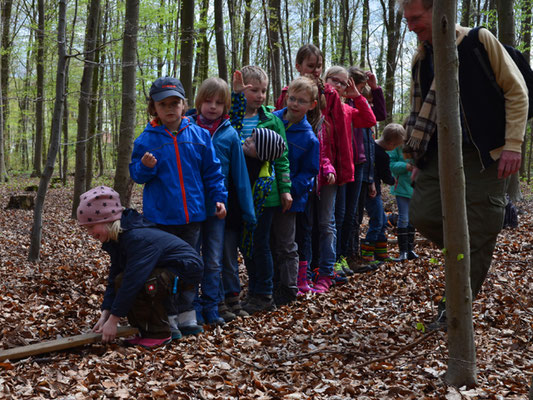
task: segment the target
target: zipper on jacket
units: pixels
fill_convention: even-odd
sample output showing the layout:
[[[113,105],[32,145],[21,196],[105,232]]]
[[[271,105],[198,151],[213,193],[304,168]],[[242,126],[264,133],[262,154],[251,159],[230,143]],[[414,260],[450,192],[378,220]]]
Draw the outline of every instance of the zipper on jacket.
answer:
[[[176,156],[176,160],[181,189],[182,199],[184,210],[187,225],[189,222],[189,215],[188,210],[185,190],[183,178],[183,173],[182,169],[180,156],[179,149],[177,141],[177,137],[182,131],[188,127],[188,125],[186,125],[177,132],[175,137],[165,126],[165,130],[173,140]]]

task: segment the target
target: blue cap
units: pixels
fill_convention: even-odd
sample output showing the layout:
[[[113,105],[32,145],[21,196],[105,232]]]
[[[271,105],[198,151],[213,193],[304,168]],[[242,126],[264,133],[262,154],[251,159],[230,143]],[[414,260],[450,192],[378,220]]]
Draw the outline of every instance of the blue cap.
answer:
[[[170,77],[166,77],[162,78],[159,78],[154,81],[150,89],[149,93],[151,98],[155,101],[161,101],[166,98],[172,96],[176,96],[184,100],[185,100],[185,92],[183,86],[180,81],[176,78]]]

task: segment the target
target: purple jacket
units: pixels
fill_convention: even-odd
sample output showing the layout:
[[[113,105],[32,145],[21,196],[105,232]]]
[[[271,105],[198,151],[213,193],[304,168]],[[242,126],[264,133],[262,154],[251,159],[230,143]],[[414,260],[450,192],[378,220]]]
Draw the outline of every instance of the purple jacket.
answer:
[[[376,87],[378,88],[372,90],[373,103],[371,107],[373,111],[377,121],[382,121],[386,119],[387,113],[384,96],[381,87]],[[354,139],[357,150],[354,160],[354,164],[361,164],[368,160],[366,160],[364,148],[363,132],[362,128],[355,128],[354,131]]]

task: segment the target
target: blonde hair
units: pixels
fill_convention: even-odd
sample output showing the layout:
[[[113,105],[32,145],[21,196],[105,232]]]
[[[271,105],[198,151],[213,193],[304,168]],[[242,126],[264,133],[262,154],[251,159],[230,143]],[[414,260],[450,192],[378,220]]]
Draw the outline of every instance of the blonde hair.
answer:
[[[383,131],[382,136],[383,141],[389,143],[396,143],[400,141],[404,141],[406,137],[406,133],[405,129],[401,124],[395,123],[390,123],[386,125]]]
[[[253,80],[260,82],[269,82],[268,76],[264,70],[260,66],[249,65],[244,67],[240,71],[242,74],[244,84],[249,84]]]
[[[200,114],[200,109],[202,104],[209,98],[214,98],[215,96],[220,99],[224,102],[224,109],[223,113],[226,114],[228,113],[231,105],[231,95],[229,87],[227,83],[222,79],[217,77],[209,78],[202,82],[195,99],[195,106],[198,114]]]
[[[109,239],[114,241],[118,241],[118,238],[119,234],[123,232],[122,227],[121,229],[120,219],[119,219],[117,220],[116,220],[111,223],[107,224],[107,228],[109,233]]]
[[[325,73],[323,79],[325,81],[330,77],[338,74],[341,73],[345,74],[349,79],[350,76],[348,72],[344,67],[340,66],[333,66],[329,68],[328,68]]]

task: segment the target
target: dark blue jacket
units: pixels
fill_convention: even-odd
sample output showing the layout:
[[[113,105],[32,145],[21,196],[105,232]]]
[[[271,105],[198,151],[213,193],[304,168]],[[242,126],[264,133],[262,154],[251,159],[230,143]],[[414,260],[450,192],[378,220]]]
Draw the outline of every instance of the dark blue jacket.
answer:
[[[238,197],[241,215],[244,221],[255,224],[256,222],[251,188],[245,160],[240,138],[237,132],[232,126],[229,119],[224,119],[211,137],[215,149],[216,155],[221,164],[221,171],[225,178],[224,182],[226,191],[228,191],[228,181],[231,175],[231,181],[235,188]],[[215,204],[208,200],[206,204],[208,215],[212,215],[215,210]],[[196,123],[197,114],[192,114],[191,117],[192,122]]]
[[[142,134],[135,140],[131,161],[129,168],[132,179],[139,184],[145,184],[143,195],[143,212],[146,218],[155,223],[165,225],[182,225],[191,222],[200,222],[206,219],[206,198],[214,202],[227,202],[227,193],[224,186],[224,180],[217,157],[208,132],[192,123],[189,119],[184,117],[176,136],[164,127],[153,122],[148,123]],[[154,168],[148,168],[141,163],[141,159],[145,152],[150,152],[156,157],[157,163]]]
[[[319,141],[310,124],[305,116],[299,123],[291,125],[288,129],[289,120],[284,119],[284,115],[286,108],[273,112],[273,114],[282,120],[286,130],[286,134],[289,150],[288,158],[289,160],[291,187],[291,194],[293,201],[290,212],[304,212],[307,201],[309,192],[312,191],[315,179],[319,171]]]
[[[375,142],[373,138],[373,133],[372,129],[368,128],[357,128],[362,130],[362,133],[364,146],[366,161],[363,165],[362,176],[362,181],[366,183],[373,183],[375,179],[374,176],[375,152]]]
[[[111,259],[111,263],[107,286],[102,305],[102,310],[110,310],[113,315],[120,317],[127,315],[139,291],[144,289],[144,285],[154,268],[167,268],[185,282],[189,284],[199,284],[203,275],[203,263],[197,252],[188,244],[178,237],[158,229],[135,210],[127,208],[123,213],[120,221],[122,230],[118,238],[118,242],[108,241],[102,245],[103,250],[109,253]],[[118,291],[115,291],[115,278],[123,272],[122,284]]]

